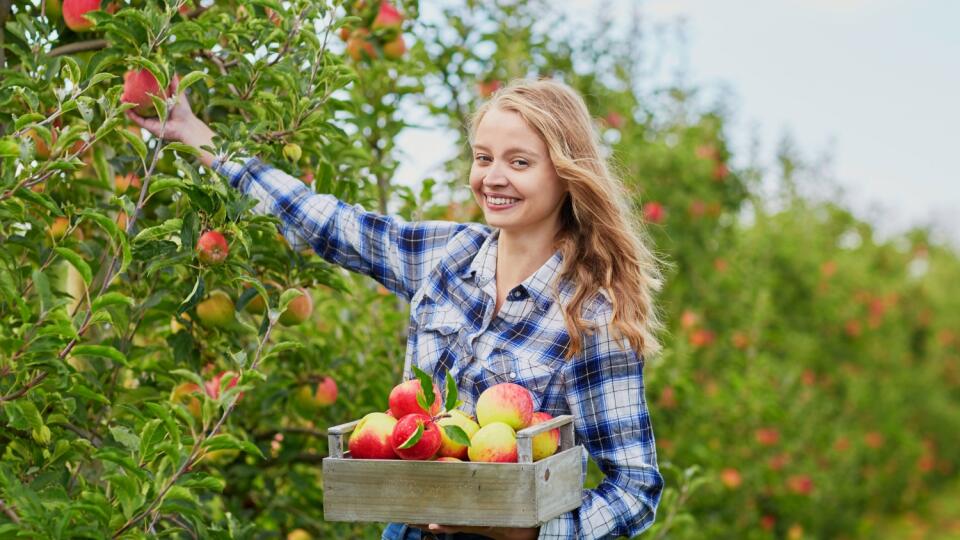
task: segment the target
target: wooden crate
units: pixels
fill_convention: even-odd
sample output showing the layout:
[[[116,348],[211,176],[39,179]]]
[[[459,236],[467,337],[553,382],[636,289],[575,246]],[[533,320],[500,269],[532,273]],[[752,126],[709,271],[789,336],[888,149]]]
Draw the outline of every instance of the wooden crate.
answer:
[[[323,459],[324,519],[328,521],[373,522],[514,527],[535,527],[563,513],[580,507],[583,482],[580,445],[574,445],[573,416],[565,415],[517,432],[518,463],[449,462],[351,459],[344,449],[345,440],[359,420],[328,429],[330,456]],[[533,435],[556,428],[561,430],[561,443],[557,453],[533,463],[531,442]]]

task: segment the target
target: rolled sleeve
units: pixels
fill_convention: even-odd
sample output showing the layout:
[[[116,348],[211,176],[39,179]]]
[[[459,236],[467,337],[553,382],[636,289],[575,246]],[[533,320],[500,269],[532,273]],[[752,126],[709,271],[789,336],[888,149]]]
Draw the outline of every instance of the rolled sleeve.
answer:
[[[582,507],[545,523],[541,528],[539,539],[577,538],[587,540],[634,536],[652,526],[664,483],[658,468],[654,437],[644,394],[643,359],[628,346],[626,339],[616,340],[610,337],[611,324],[607,322],[599,325],[595,335],[584,338],[584,351],[564,371],[567,401],[575,420],[575,429],[578,440],[606,476],[597,488],[584,491]]]
[[[446,247],[455,234],[466,228],[464,224],[442,221],[407,222],[398,217],[365,211],[360,205],[349,205],[328,194],[317,194],[301,181],[254,158],[225,161],[219,158],[213,162],[213,168],[228,179],[230,185],[258,201],[253,211],[260,214],[277,216],[281,222],[281,232],[294,249],[310,247],[327,261],[374,278],[389,290],[410,300],[443,255]]]

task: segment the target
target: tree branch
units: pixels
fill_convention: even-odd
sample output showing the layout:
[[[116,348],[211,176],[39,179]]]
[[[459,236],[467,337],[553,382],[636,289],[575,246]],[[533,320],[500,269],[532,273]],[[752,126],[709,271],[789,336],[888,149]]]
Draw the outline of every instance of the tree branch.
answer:
[[[53,57],[65,55],[74,53],[101,49],[106,48],[109,44],[105,39],[98,39],[94,40],[91,40],[76,42],[54,48],[46,56]]]

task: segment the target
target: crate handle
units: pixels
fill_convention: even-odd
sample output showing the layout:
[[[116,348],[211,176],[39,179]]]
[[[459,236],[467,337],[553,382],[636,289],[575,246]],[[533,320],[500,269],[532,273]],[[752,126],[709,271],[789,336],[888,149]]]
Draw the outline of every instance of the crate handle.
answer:
[[[561,415],[549,420],[521,430],[517,434],[518,463],[533,463],[532,444],[532,438],[538,434],[559,428],[561,436],[560,441],[559,452],[574,447],[574,428],[572,415]]]
[[[329,457],[336,458],[344,458],[344,453],[343,442],[344,436],[351,432],[361,420],[356,420],[351,422],[328,428],[327,432],[328,436],[328,451]]]

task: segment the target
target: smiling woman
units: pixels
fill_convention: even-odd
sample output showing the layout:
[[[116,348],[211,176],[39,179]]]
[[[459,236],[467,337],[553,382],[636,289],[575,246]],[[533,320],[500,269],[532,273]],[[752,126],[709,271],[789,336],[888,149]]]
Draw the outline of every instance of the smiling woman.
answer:
[[[430,374],[439,386],[450,376],[455,380],[466,415],[474,413],[479,395],[496,384],[510,382],[530,390],[535,409],[553,416],[573,415],[576,438],[607,476],[598,487],[583,492],[581,506],[533,528],[453,527],[440,524],[392,524],[383,532],[385,540],[401,540],[447,534],[456,539],[605,538],[636,535],[652,525],[663,488],[644,391],[643,370],[645,359],[659,350],[656,332],[661,326],[651,298],[660,285],[659,267],[630,214],[623,186],[609,171],[599,149],[598,137],[582,97],[560,82],[520,80],[496,92],[474,115],[470,129],[473,159],[469,183],[487,223],[407,222],[396,216],[378,214],[313,191],[302,182],[254,158],[232,162],[203,153],[202,159],[230,180],[230,185],[259,200],[257,211],[279,216],[285,237],[297,249],[306,243],[326,260],[371,277],[410,302],[411,316],[404,372],[409,380],[414,366]],[[212,131],[193,115],[183,96],[169,117],[164,135],[197,146],[211,143]],[[157,122],[131,115],[142,126],[159,135]]]

